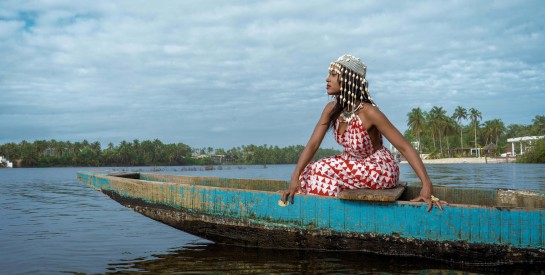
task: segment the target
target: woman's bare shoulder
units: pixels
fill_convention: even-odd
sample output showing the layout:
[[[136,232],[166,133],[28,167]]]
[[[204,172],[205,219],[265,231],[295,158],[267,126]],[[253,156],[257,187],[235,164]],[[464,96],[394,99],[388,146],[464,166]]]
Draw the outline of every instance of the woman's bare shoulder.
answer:
[[[382,114],[382,113],[379,108],[373,105],[368,103],[364,103],[364,104],[360,110],[360,112],[364,114],[366,116],[374,116],[378,114]]]
[[[358,113],[363,120],[368,122],[371,125],[368,125],[369,127],[387,119],[380,109],[379,108],[368,103],[365,103]]]
[[[332,102],[327,103],[324,108],[324,112],[330,113],[335,107],[336,103],[335,101],[330,101]]]

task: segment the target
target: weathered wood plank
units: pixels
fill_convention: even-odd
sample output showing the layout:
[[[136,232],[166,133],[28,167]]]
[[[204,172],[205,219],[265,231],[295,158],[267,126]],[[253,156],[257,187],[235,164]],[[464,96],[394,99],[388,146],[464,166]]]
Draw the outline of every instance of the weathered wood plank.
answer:
[[[387,202],[391,202],[395,201],[402,195],[405,190],[405,186],[401,184],[393,188],[378,190],[370,189],[366,188],[346,190],[339,192],[338,198],[346,200],[376,201]]]

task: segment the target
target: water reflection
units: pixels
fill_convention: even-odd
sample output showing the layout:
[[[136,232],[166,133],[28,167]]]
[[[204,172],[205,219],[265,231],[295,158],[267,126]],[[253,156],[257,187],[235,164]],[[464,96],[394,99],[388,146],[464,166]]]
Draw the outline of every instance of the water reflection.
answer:
[[[274,250],[247,248],[207,243],[200,243],[178,249],[162,255],[153,255],[154,259],[148,260],[134,259],[111,264],[108,269],[110,273],[138,272],[161,273],[194,273],[198,274],[209,273],[253,273],[260,274],[275,273],[290,274],[313,273],[363,274],[518,274],[540,274],[545,266],[533,265],[519,265],[488,267],[473,267],[455,266],[430,260],[418,259],[407,257],[394,257],[360,253],[334,252],[320,252],[285,250]]]

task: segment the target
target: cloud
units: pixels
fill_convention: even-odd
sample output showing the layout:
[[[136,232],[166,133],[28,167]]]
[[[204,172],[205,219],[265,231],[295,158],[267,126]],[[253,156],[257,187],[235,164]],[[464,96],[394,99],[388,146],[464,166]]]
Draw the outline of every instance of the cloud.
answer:
[[[173,1],[101,1],[87,2],[59,1],[8,1],[0,3],[0,102],[0,143],[40,139],[75,140],[98,140],[105,144],[123,140],[159,138],[165,142],[183,142],[196,147],[228,148],[248,144],[292,145],[306,143],[327,99],[324,87],[328,63],[345,52],[360,56],[367,63],[372,95],[383,111],[402,132],[406,127],[406,114],[414,107],[442,106],[451,113],[456,106],[475,107],[483,113],[483,119],[501,118],[506,124],[517,123],[529,124],[535,115],[543,114],[545,56],[543,23],[544,5],[539,1],[509,1],[485,2],[463,1],[362,2],[344,1],[337,2],[317,1],[311,3],[287,1],[232,2],[202,1],[197,2]],[[324,147],[336,146],[329,136]]]

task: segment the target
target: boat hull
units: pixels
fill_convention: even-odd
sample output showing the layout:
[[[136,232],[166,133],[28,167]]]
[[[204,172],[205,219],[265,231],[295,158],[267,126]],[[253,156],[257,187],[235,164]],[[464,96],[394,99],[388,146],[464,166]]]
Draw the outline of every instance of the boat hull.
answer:
[[[403,201],[392,203],[351,201],[313,196],[297,196],[294,204],[283,208],[276,205],[280,195],[277,191],[286,187],[286,182],[247,181],[239,183],[231,179],[196,178],[152,175],[139,175],[139,179],[130,179],[80,172],[79,178],[121,204],[155,220],[192,234],[220,243],[261,248],[360,251],[388,255],[415,256],[451,262],[484,265],[491,265],[526,262],[534,263],[545,262],[543,220],[545,215],[542,208],[497,206],[453,205],[446,207],[444,211],[425,212],[428,205]],[[267,185],[266,190],[241,189],[237,184],[248,185]],[[526,202],[540,207],[541,202]],[[217,187],[225,182],[227,187]]]

